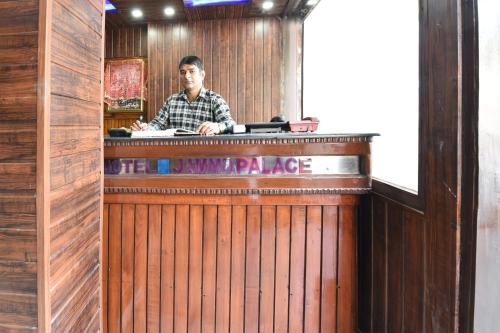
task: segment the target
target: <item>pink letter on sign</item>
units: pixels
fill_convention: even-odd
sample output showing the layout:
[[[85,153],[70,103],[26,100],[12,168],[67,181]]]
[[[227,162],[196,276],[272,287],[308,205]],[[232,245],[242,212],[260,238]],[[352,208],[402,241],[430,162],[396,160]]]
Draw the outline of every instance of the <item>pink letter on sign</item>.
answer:
[[[284,170],[281,158],[277,157],[275,161],[275,165],[272,171],[273,174],[279,173],[282,174],[284,173]]]
[[[247,168],[248,166],[248,160],[245,158],[237,158],[236,167],[237,174],[241,174],[241,172],[242,170]]]
[[[308,174],[312,173],[311,168],[310,170],[311,164],[310,166],[311,160],[311,158],[306,158],[304,159],[300,159],[299,162],[299,173],[302,174]]]
[[[296,158],[290,157],[292,158],[288,158],[285,163],[285,170],[288,172],[286,173],[294,174],[297,170],[297,162]]]
[[[252,158],[250,167],[248,172],[250,175],[253,171],[254,172],[257,174],[261,173],[260,172],[260,168],[258,160],[255,156],[254,158]]]

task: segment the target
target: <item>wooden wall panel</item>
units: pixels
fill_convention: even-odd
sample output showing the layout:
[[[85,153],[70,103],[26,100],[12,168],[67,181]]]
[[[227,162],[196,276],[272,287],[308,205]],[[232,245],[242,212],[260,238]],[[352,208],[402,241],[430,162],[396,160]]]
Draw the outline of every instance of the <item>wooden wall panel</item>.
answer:
[[[93,1],[57,0],[52,3],[51,42],[49,50],[51,57],[50,68],[51,72],[50,157],[50,258],[50,288],[51,326],[53,331],[79,331],[84,329],[99,317],[100,311],[100,236],[101,160],[102,120],[101,83],[104,48],[103,7]]]
[[[105,35],[105,59],[138,57],[147,58],[148,54],[148,46],[147,25],[141,25],[139,26],[117,28],[107,27]],[[108,132],[109,128],[129,127],[133,121],[137,120],[141,113],[137,112],[117,113],[106,113],[104,115],[104,121],[103,132],[105,136]],[[148,104],[146,103],[146,109]]]
[[[282,109],[283,85],[283,55],[282,28],[284,24],[277,18],[251,18],[253,19],[196,21],[189,23],[159,24],[106,30],[106,58],[133,57],[146,57],[148,61],[148,98],[146,119],[152,119],[167,97],[181,90],[177,67],[180,60],[185,55],[194,54],[199,56],[204,60],[206,71],[205,86],[222,95],[230,107],[233,117],[238,123],[268,121],[272,116],[285,113]],[[138,118],[139,112],[125,114],[105,114],[104,133],[111,127],[127,127]],[[296,74],[296,69],[289,70]]]
[[[203,203],[201,196],[195,196],[194,204],[178,203],[174,197],[166,197],[155,205],[110,203],[109,208],[109,219],[105,219],[104,230],[109,230],[106,241],[108,252],[103,261],[108,263],[107,298],[107,330],[115,332],[128,331],[143,332],[146,326],[152,331],[163,331],[230,332],[348,332],[355,324],[355,318],[351,313],[356,306],[356,294],[348,291],[355,282],[355,206],[306,205],[274,205],[269,201],[261,207],[252,199],[240,198],[241,203],[233,206],[221,204]],[[139,299],[146,303],[141,306],[130,306]],[[336,312],[340,306],[345,307],[345,316]],[[339,260],[346,266],[345,270],[337,270]],[[134,284],[129,283],[130,276],[137,276]],[[130,296],[133,287],[134,301]]]
[[[289,317],[288,330],[291,332],[299,332],[303,329],[304,311],[304,306],[303,302],[304,296],[304,277],[303,273],[305,270],[305,254],[303,250],[305,248],[306,234],[306,206],[293,206],[292,209],[290,224],[291,231],[290,260],[289,293],[289,308],[288,319]]]
[[[147,257],[147,233],[148,228],[147,205],[137,205],[135,210],[134,249],[134,330],[142,332],[146,330],[146,313],[147,271],[147,260],[143,259]],[[113,287],[115,289],[109,289],[108,296],[110,296],[113,291],[120,287],[120,282],[117,280],[117,286]],[[115,216],[111,210],[109,215],[116,219],[116,223],[120,223],[120,217]],[[116,331],[111,329],[113,322],[109,320],[109,315],[108,320],[110,332]],[[113,247],[113,251],[120,252],[119,244]],[[117,303],[118,308],[115,313],[120,313],[119,303]],[[119,322],[115,324],[118,331],[120,327]],[[112,237],[112,231],[110,228],[109,237]],[[122,256],[118,252],[116,256]],[[119,275],[116,276],[121,279]]]
[[[360,247],[362,261],[360,272],[371,273],[366,285],[361,288],[370,301],[360,302],[363,309],[359,327],[364,332],[389,332],[409,330],[423,332],[472,332],[474,313],[474,279],[476,253],[478,164],[478,89],[477,0],[464,3],[455,0],[437,1],[420,1],[420,69],[419,192],[417,196],[386,184],[373,181],[373,199],[364,209],[368,213],[361,221],[363,240],[367,243]]]
[[[427,269],[425,254],[427,249],[425,237],[425,222],[423,214],[382,196],[374,195],[365,199],[360,207],[360,211],[364,211],[363,216],[363,222],[359,223],[360,244],[358,248],[360,261],[359,279],[359,329],[363,332],[397,332],[402,331],[425,332],[425,315],[424,311],[425,291],[427,284],[423,274]]]
[[[178,63],[183,56],[194,54],[199,56],[204,61],[206,73],[205,87],[217,91],[228,103],[233,117],[238,123],[268,121],[273,116],[283,113],[281,106],[283,73],[281,21],[277,18],[254,18],[235,20],[211,20],[188,23],[162,24],[149,24],[148,29],[149,102],[148,119],[154,116],[166,98],[181,89],[178,74]]]
[[[0,124],[0,332],[33,331],[37,329],[37,249],[36,216],[36,152],[37,138],[36,134],[37,102],[36,92],[38,76],[38,22],[39,2],[35,0],[25,1],[1,1],[0,6],[0,90],[2,95],[0,99],[0,113],[2,117]]]
[[[231,206],[219,206],[217,213],[218,217],[217,240],[217,261],[216,276],[217,287],[216,292],[215,315],[216,331],[225,332],[229,331],[230,315],[230,274],[231,252],[231,233],[232,223]]]
[[[147,27],[144,24],[139,26],[128,27],[112,29],[114,28],[106,29],[105,44],[105,56],[107,59],[114,58],[139,57],[147,57],[148,47]]]
[[[117,128],[122,127],[129,128],[133,122],[139,119],[139,116],[143,113],[139,112],[123,112],[117,113],[119,112],[111,113],[107,112],[104,114],[104,118],[103,131],[104,135],[107,135],[110,128]]]

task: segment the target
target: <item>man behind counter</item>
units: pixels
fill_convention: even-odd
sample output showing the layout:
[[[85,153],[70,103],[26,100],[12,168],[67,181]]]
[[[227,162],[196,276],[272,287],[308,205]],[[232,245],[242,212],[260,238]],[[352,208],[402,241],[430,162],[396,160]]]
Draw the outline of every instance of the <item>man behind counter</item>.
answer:
[[[172,95],[166,100],[156,116],[151,120],[149,124],[138,121],[132,124],[131,129],[134,131],[147,130],[164,130],[168,128],[180,128],[195,131],[198,133],[208,135],[225,133],[229,132],[235,123],[231,117],[229,107],[221,96],[214,92],[203,87],[203,80],[205,76],[202,60],[195,56],[186,56],[179,62],[179,71],[181,83],[184,88],[180,93]]]

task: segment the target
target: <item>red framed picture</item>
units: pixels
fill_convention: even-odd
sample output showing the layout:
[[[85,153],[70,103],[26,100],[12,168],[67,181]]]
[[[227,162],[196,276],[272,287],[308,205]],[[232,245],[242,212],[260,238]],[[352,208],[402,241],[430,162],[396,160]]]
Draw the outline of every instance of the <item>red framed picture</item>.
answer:
[[[145,60],[142,58],[132,58],[122,59],[109,59],[105,61],[104,94],[104,101],[108,112],[136,111],[144,112],[144,103],[146,99],[146,73]]]

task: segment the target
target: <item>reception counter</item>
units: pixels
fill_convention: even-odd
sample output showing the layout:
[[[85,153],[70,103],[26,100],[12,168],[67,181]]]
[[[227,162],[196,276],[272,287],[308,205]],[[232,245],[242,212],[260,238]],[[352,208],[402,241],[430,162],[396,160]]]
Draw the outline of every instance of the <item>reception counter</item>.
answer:
[[[110,332],[121,330],[176,332],[196,331],[225,332],[298,332],[354,332],[357,318],[356,215],[359,196],[370,191],[370,150],[371,134],[342,135],[324,134],[277,134],[205,136],[131,139],[127,138],[106,138],[104,145],[105,168],[104,193],[103,273],[105,326]]]

